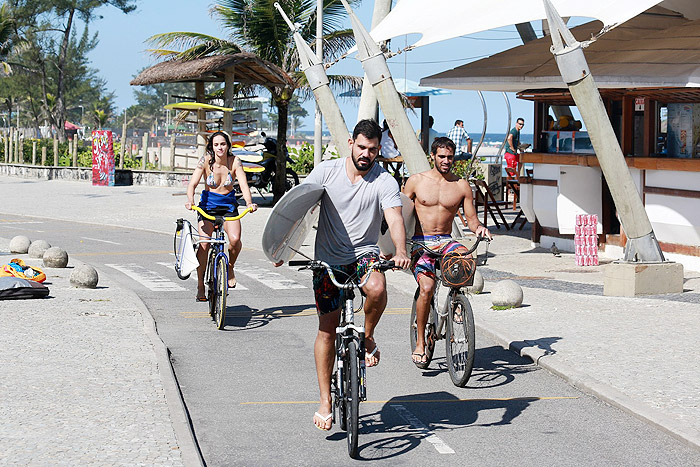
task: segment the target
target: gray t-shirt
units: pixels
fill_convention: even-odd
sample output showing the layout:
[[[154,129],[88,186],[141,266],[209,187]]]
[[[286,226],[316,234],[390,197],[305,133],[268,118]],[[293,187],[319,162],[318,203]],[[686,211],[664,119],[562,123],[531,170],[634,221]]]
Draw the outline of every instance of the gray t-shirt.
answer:
[[[315,257],[332,265],[343,265],[352,263],[361,255],[372,252],[379,254],[379,249],[376,244],[379,236],[383,210],[402,205],[398,184],[387,171],[375,163],[368,173],[357,183],[352,184],[346,172],[346,157],[323,162],[313,169],[303,182],[320,184],[326,189],[322,199],[315,245]]]

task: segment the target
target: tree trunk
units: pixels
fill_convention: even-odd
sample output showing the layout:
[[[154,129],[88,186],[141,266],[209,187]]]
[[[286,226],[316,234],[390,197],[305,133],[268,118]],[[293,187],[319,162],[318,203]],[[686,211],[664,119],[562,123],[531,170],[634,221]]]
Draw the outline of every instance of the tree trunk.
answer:
[[[288,112],[289,100],[276,100],[275,104],[278,110],[277,152],[276,159],[276,163],[275,178],[273,182],[273,203],[275,203],[285,194],[286,174],[286,159],[287,153],[286,149],[287,139]]]
[[[72,29],[72,23],[75,11],[74,9],[70,9],[64,32],[63,38],[59,53],[57,69],[57,92],[55,113],[58,137],[61,142],[65,141],[65,112],[64,93],[65,89],[64,72],[71,29]]]

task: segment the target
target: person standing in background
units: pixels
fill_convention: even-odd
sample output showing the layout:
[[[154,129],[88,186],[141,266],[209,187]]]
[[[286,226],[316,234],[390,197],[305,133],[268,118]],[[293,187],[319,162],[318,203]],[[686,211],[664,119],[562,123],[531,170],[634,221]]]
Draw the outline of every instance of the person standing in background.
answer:
[[[518,147],[520,143],[520,132],[524,125],[524,118],[518,118],[516,122],[516,126],[512,129],[510,131],[507,138],[505,158],[507,165],[507,167],[515,169],[519,172],[519,162]]]
[[[456,147],[454,155],[454,160],[457,161],[471,159],[472,140],[464,128],[464,124],[462,120],[456,120],[453,128],[446,135],[449,139],[453,141]]]
[[[433,129],[434,121],[433,116],[429,116],[428,144],[427,142],[428,152],[429,152],[433,142],[438,135],[437,131]],[[422,133],[420,128],[417,133],[417,136],[422,145]]]

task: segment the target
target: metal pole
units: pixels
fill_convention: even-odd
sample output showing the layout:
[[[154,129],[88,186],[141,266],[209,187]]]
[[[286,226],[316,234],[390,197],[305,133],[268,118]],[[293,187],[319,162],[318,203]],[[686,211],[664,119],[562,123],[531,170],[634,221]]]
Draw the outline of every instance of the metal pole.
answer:
[[[314,144],[314,166],[318,165],[321,162],[323,153],[322,148],[322,116],[319,104],[316,101],[315,108]],[[317,0],[317,11],[316,34],[316,55],[319,62],[323,64],[323,0]]]
[[[483,112],[483,124],[481,136],[476,148],[473,153],[473,158],[477,157],[478,151],[484,140],[487,127],[487,122],[488,118],[487,113],[487,109],[483,95],[482,91],[477,90],[478,95],[481,101]]]
[[[502,159],[503,151],[507,141],[508,135],[510,131],[510,127],[512,119],[511,108],[507,94],[504,92],[502,92],[506,105],[508,118],[507,119],[506,135],[504,140],[501,145],[497,154],[498,156],[497,160],[499,164],[502,164]]]
[[[554,55],[563,80],[567,85],[584,121],[601,168],[609,187],[622,225],[628,238],[625,248],[624,260],[630,262],[664,262],[664,257],[654,233],[640,196],[625,160],[596,85],[584,55],[582,44],[575,39],[550,1],[543,0],[551,33],[553,45],[551,49]]]

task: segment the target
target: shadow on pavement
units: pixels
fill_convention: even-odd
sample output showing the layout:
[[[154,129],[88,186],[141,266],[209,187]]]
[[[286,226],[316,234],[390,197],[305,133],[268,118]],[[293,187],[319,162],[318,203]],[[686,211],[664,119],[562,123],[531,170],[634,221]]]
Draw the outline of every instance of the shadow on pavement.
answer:
[[[267,308],[261,310],[253,309],[245,305],[228,306],[226,314],[225,325],[230,327],[224,330],[233,331],[247,329],[255,329],[266,325],[274,320],[297,316],[303,316],[310,313],[315,315],[315,305],[311,304],[301,304],[303,305],[285,306],[279,306]]]
[[[435,392],[396,397],[384,404],[379,412],[362,416],[360,422],[360,434],[379,433],[385,435],[381,438],[360,445],[360,458],[367,460],[388,459],[403,455],[417,447],[425,439],[432,434],[439,436],[441,432],[455,430],[471,426],[508,425],[538,398],[515,398],[502,400],[476,399],[460,399],[446,391]],[[497,422],[476,424],[480,411],[491,411],[502,414]],[[344,438],[344,434],[340,434],[339,438]],[[376,422],[378,414],[380,422]]]

